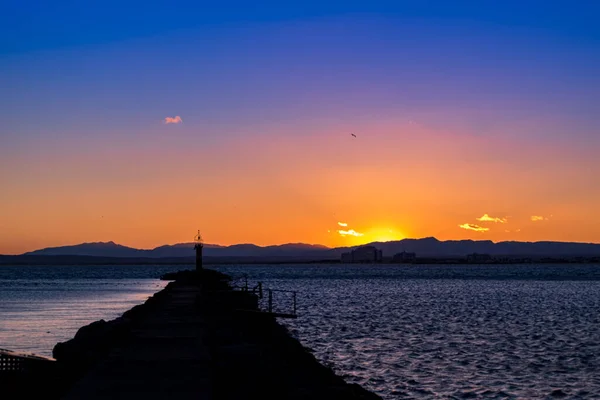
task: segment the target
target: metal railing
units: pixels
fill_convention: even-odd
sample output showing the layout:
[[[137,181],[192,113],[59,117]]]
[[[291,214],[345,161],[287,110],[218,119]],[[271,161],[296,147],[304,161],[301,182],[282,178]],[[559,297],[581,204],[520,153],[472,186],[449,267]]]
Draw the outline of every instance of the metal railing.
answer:
[[[37,365],[40,363],[54,362],[55,360],[50,358],[28,354],[24,354],[3,349],[0,349],[0,372],[18,372],[25,371],[31,367]]]
[[[260,311],[272,314],[280,317],[293,318],[297,318],[297,295],[296,291],[276,289],[263,288],[263,283],[259,281],[253,286],[249,285],[246,273],[241,275],[233,276],[230,282],[231,289],[250,292],[258,297],[258,303]],[[267,295],[265,300],[264,291]]]
[[[297,316],[297,296],[296,291],[276,289],[267,289],[268,293],[267,310],[270,314],[274,312]],[[286,313],[282,309],[274,307],[273,298],[273,293],[286,293],[291,295],[291,305],[292,313]]]
[[[242,274],[238,275],[230,275],[231,278],[230,285],[233,290],[238,289],[244,291],[248,291],[248,275],[246,274]]]

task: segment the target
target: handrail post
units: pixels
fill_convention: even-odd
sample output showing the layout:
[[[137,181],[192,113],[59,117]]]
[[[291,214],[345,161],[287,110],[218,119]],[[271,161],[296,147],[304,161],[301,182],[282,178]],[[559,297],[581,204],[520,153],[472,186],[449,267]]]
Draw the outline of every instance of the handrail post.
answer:
[[[268,307],[270,314],[272,311],[272,291],[271,289],[267,290],[269,291],[268,303]]]
[[[264,298],[263,297],[263,293],[262,282],[258,282],[259,296],[260,299]]]

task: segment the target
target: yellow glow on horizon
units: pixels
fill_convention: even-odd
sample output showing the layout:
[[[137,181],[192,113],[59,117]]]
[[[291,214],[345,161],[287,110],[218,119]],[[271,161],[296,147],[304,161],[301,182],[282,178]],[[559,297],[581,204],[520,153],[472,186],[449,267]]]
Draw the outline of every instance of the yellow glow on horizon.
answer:
[[[378,236],[373,238],[372,242],[386,242],[402,240],[404,238],[398,238],[390,236],[385,236]]]
[[[380,242],[397,241],[406,238],[406,236],[400,232],[390,229],[376,229],[368,233],[368,237],[372,238],[371,242]]]
[[[375,242],[382,242],[397,241],[406,238],[406,235],[399,231],[387,228],[373,228],[367,230],[360,236],[347,237],[351,243],[345,243],[348,245],[360,245]]]

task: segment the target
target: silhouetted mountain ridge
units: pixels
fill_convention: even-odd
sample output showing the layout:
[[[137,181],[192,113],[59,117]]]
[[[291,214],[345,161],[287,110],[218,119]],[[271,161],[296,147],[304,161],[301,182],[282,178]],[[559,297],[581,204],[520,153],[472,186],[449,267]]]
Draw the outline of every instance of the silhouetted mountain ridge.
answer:
[[[398,241],[369,243],[382,250],[384,257],[390,257],[402,251],[415,252],[418,257],[461,257],[474,253],[489,254],[493,256],[524,256],[529,257],[574,256],[600,256],[600,244],[590,243],[543,241],[539,242],[526,242],[508,241],[495,243],[489,240],[455,240],[441,241],[433,237],[417,239],[405,239]],[[208,257],[230,257],[277,258],[311,260],[339,259],[342,253],[359,246],[331,248],[324,246],[299,243],[265,246],[244,243],[227,246],[204,244],[204,255]],[[97,242],[41,249],[23,254],[29,256],[81,256],[131,258],[172,258],[193,256],[193,243],[183,243],[159,246],[153,249],[137,249],[117,244],[112,242]]]
[[[53,256],[72,255],[85,256],[108,257],[142,257],[144,250],[141,250],[117,244],[112,241],[107,242],[93,242],[56,247],[46,248],[22,254],[25,255],[36,255]]]
[[[96,242],[65,246],[46,248],[22,254],[28,256],[81,256],[131,258],[162,258],[185,257],[193,256],[195,243],[184,243],[160,246],[153,249],[137,249],[120,245],[111,241],[109,242]],[[326,250],[330,250],[326,246],[296,243],[279,245],[265,246],[264,247],[252,244],[237,244],[228,246],[205,244],[203,254],[208,257],[306,257],[319,256]]]

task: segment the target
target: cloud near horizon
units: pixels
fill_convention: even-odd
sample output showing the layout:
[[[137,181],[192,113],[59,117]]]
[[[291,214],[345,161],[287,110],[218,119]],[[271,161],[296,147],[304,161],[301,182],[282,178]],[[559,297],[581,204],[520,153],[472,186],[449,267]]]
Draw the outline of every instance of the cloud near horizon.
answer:
[[[485,222],[504,223],[502,224],[507,223],[507,219],[505,218],[492,217],[490,216],[486,213],[481,217],[476,219],[481,222]]]
[[[338,230],[337,232],[342,236],[354,236],[359,237],[365,235],[362,233],[360,233],[352,229],[348,230]]]
[[[478,232],[485,232],[489,231],[489,228],[482,227],[478,225],[466,223],[464,224],[459,225],[459,227],[466,230],[470,230]]]
[[[346,223],[342,222],[338,222],[338,225],[342,227],[346,227],[349,225]]]
[[[549,218],[546,218],[542,216],[531,216],[530,220],[534,222],[547,220]]]
[[[174,117],[167,117],[164,119],[164,123],[167,124],[178,124],[182,122],[182,118],[180,116],[176,116]]]

